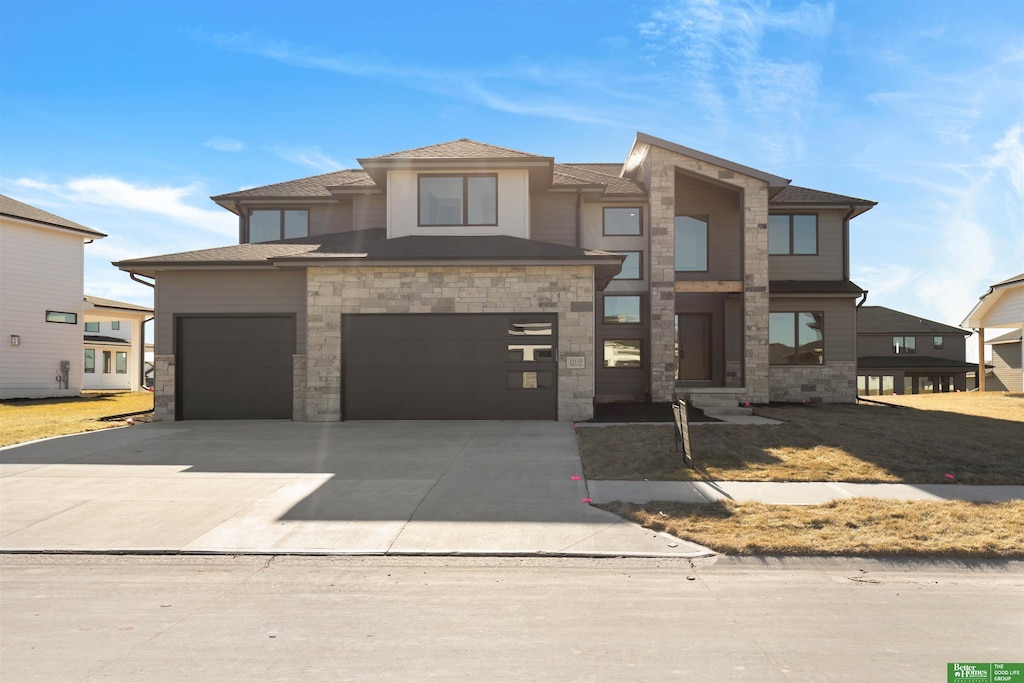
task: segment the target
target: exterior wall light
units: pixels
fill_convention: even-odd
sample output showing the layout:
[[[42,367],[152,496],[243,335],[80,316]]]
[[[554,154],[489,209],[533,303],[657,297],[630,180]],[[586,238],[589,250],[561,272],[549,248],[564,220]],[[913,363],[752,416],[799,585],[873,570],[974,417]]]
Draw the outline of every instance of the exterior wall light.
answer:
[[[16,334],[12,334],[10,337],[10,345],[13,346],[19,346],[20,344],[20,336]]]

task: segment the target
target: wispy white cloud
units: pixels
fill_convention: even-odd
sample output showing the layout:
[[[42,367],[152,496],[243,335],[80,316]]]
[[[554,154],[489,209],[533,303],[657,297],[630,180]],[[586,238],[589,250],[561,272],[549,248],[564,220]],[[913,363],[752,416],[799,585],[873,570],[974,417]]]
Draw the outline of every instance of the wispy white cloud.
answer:
[[[273,150],[281,158],[294,163],[312,168],[322,172],[328,172],[343,169],[343,165],[333,159],[317,147],[278,147]]]
[[[92,205],[124,212],[136,212],[164,218],[222,236],[236,237],[237,233],[237,218],[222,210],[201,209],[187,202],[201,195],[201,187],[195,184],[181,187],[167,186],[149,186],[129,182],[113,176],[74,178],[63,183],[40,182],[27,177],[14,180],[14,185],[43,194],[42,200],[58,198],[68,205]]]
[[[227,152],[237,152],[242,151],[245,147],[245,143],[237,139],[221,137],[214,137],[203,143],[204,146],[218,151]]]

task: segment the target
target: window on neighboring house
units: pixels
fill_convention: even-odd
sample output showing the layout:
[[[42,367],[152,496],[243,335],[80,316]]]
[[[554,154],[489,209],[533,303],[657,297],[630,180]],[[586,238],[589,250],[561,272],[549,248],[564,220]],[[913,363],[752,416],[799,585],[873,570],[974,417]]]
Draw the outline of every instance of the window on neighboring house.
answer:
[[[817,216],[812,214],[789,214],[785,215],[769,215],[769,254],[776,255],[792,254],[797,255],[812,255],[817,254]]]
[[[641,295],[606,295],[603,297],[604,307],[603,323],[608,324],[634,324],[643,323]]]
[[[420,175],[419,180],[419,226],[497,226],[497,175],[471,175],[449,176]]]
[[[642,339],[606,339],[603,343],[604,350],[603,363],[604,368],[643,368],[642,349]]]
[[[933,350],[942,350],[944,347],[944,336],[933,336]]]
[[[642,251],[619,251],[614,253],[626,256],[620,273],[612,278],[618,280],[639,280],[643,278],[642,261]]]
[[[603,213],[603,235],[637,236],[642,234],[642,213],[640,207],[605,207]]]
[[[820,312],[772,312],[769,319],[770,363],[774,365],[823,365],[823,322],[824,314]]]
[[[120,321],[115,321],[111,322],[111,329],[116,331],[120,330]]]
[[[112,355],[110,351],[103,351],[103,374],[111,374],[111,367]]]
[[[95,349],[87,349],[84,350],[84,373],[95,373]]]
[[[45,318],[46,322],[69,324],[77,324],[78,317],[77,313],[54,311],[47,310]]]
[[[912,354],[916,353],[916,337],[912,336],[893,336],[893,350],[895,354]]]
[[[116,352],[116,374],[127,374],[127,352]]]
[[[255,243],[309,236],[309,226],[308,209],[275,209],[271,210],[261,209],[249,211],[248,222],[248,242]]]
[[[691,216],[676,216],[675,221],[675,271],[708,271],[708,221],[707,217]]]
[[[99,331],[99,322],[85,322],[85,332],[98,333]]]

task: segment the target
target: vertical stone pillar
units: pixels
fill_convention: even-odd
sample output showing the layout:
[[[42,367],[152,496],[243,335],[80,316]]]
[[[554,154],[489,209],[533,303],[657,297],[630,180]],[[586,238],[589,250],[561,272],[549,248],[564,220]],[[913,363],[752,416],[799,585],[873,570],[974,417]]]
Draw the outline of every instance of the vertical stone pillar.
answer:
[[[769,402],[770,378],[769,347],[768,212],[768,184],[749,182],[744,193],[744,296],[743,303],[745,336],[744,343],[744,381],[748,400],[757,403]]]
[[[341,421],[340,355],[341,351],[341,298],[340,293],[341,285],[335,269],[320,267],[309,267],[307,271],[307,316],[306,392],[305,419],[312,422],[331,421]]]
[[[675,187],[675,167],[669,153],[656,147],[648,147],[645,163],[649,165],[650,290],[650,351],[649,362],[652,400],[656,402],[672,400],[675,390],[675,258],[674,249]]]
[[[176,417],[175,360],[174,355],[154,355],[154,421],[174,421]]]

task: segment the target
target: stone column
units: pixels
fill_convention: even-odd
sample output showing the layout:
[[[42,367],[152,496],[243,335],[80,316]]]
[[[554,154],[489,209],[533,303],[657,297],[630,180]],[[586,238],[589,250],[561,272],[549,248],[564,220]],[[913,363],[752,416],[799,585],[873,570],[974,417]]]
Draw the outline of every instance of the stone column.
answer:
[[[744,344],[744,383],[747,393],[747,399],[756,403],[765,403],[769,401],[770,379],[769,355],[768,226],[768,189],[766,183],[748,182],[744,194],[744,298],[743,302],[745,335]]]
[[[649,361],[652,400],[656,402],[670,401],[673,397],[675,389],[675,256],[674,249],[675,187],[675,167],[670,153],[655,147],[649,147],[645,163],[649,165],[649,206],[650,256],[650,348]]]

